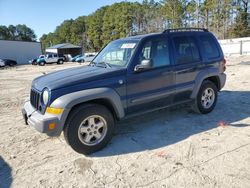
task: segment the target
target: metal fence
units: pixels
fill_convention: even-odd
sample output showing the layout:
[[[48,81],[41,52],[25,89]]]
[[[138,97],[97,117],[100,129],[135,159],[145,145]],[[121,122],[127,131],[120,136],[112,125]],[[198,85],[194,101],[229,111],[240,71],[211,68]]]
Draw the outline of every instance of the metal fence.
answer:
[[[219,40],[219,42],[225,55],[229,55],[227,56],[234,55],[250,55],[250,37],[245,37],[247,38],[240,38],[224,40]]]

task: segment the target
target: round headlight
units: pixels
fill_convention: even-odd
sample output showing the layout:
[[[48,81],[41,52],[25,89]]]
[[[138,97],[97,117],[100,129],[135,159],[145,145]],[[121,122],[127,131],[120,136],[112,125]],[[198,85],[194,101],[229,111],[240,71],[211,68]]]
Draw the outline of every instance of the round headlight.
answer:
[[[49,95],[49,91],[48,90],[44,90],[42,96],[43,104],[46,105],[48,104]]]

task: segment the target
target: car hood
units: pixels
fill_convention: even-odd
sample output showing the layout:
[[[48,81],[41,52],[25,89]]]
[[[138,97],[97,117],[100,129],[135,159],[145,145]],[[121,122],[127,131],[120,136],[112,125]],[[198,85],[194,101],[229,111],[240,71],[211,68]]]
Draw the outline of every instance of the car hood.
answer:
[[[32,87],[39,91],[41,91],[45,88],[52,90],[83,83],[87,82],[96,81],[102,79],[104,79],[118,75],[120,75],[121,76],[126,69],[124,67],[123,69],[117,68],[106,68],[91,66],[85,66],[81,67],[71,68],[54,72],[35,78],[32,83]]]

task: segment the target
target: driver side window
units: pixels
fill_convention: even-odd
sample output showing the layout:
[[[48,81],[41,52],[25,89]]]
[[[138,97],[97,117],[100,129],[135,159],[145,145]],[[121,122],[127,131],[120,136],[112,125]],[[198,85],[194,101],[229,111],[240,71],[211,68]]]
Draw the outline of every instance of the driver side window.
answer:
[[[144,47],[141,54],[140,59],[140,61],[147,59],[147,60],[151,58],[151,52],[152,42],[147,42]]]
[[[139,62],[141,62],[143,60],[151,60],[152,62],[153,68],[155,68],[163,66],[170,65],[169,51],[168,46],[167,40],[161,39],[163,40],[160,40],[150,41],[145,44],[139,57]]]

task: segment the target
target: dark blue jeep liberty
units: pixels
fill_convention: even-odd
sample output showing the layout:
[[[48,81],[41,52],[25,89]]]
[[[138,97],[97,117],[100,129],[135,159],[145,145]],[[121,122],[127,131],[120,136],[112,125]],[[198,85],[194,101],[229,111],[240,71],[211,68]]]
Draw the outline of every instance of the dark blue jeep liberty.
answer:
[[[115,126],[115,122],[132,115],[139,114],[183,103],[189,102],[196,112],[204,114],[211,112],[215,107],[217,99],[217,94],[225,84],[226,79],[225,70],[225,66],[226,62],[221,48],[218,42],[211,32],[205,29],[193,28],[173,29],[159,33],[128,37],[110,42],[106,47],[101,50],[88,66],[73,68],[55,72],[41,76],[33,80],[29,99],[25,102],[22,112],[26,123],[34,127],[37,131],[52,136],[60,135],[62,131],[68,144],[77,152],[84,154],[90,154],[103,148],[111,139]]]

